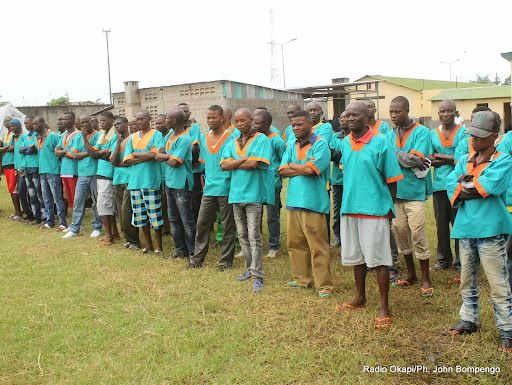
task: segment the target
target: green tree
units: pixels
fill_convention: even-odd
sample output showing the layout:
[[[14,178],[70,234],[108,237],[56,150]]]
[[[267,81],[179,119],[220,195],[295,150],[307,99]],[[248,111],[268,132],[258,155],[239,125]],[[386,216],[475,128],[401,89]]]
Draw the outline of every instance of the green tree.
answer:
[[[511,85],[511,76],[509,75],[502,83],[502,85]]]
[[[478,74],[476,74],[476,80],[470,80],[470,82],[474,83],[489,84],[493,84],[493,81],[491,81],[489,73],[488,75],[482,76]]]
[[[64,106],[71,105],[71,103],[69,97],[62,96],[62,97],[52,99],[51,101],[47,103],[47,106]]]

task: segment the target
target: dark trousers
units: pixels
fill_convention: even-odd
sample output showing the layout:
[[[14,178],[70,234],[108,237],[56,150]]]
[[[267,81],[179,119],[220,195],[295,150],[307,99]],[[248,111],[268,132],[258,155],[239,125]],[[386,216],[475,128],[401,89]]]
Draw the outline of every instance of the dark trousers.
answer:
[[[459,244],[458,240],[455,240],[455,260],[454,262],[450,244],[450,222],[453,226],[457,210],[453,208],[447,195],[447,190],[433,192],[433,204],[436,223],[437,235],[438,242],[437,247],[437,256],[438,264],[444,268],[449,268],[453,265],[456,269],[460,270],[461,267],[459,257]]]
[[[202,203],[202,176],[203,174],[198,173],[194,173],[193,175],[194,179],[194,183],[192,191],[192,209],[194,217],[194,220],[197,222],[199,214],[200,207]]]
[[[343,185],[332,185],[333,203],[333,225],[332,227],[335,239],[339,243],[341,243],[340,230],[340,215],[342,199],[343,189]]]
[[[23,212],[26,216],[32,218],[33,216],[32,210],[29,202],[29,198],[27,186],[25,176],[25,170],[17,170],[17,176],[18,180],[17,181],[18,185],[17,185],[19,197]]]
[[[114,195],[116,200],[117,212],[119,219],[121,231],[126,240],[132,244],[140,247],[139,232],[139,228],[133,226],[131,222],[132,218],[132,214],[131,197],[130,192],[127,188],[127,184],[122,184],[118,185],[114,185]]]
[[[190,259],[190,264],[202,265],[208,252],[210,231],[216,219],[217,206],[220,210],[220,218],[223,228],[223,234],[221,246],[221,259],[218,264],[231,268],[233,262],[235,247],[235,225],[232,205],[228,203],[228,196],[211,196],[203,195],[199,212],[197,223],[197,228],[195,240],[195,253]]]
[[[164,223],[163,226],[162,230],[164,235],[168,235],[171,231],[171,227],[168,215],[167,216],[168,211],[168,207],[166,189],[165,182],[162,182],[162,187],[160,191],[161,202],[162,208],[162,214]]]

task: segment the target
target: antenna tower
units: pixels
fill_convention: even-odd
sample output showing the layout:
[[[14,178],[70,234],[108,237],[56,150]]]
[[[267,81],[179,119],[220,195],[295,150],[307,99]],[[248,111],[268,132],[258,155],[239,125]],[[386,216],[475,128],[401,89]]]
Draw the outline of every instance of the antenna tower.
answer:
[[[277,65],[277,58],[275,38],[274,12],[270,8],[270,24],[271,38],[270,42],[271,48],[271,77],[270,82],[272,86],[279,86],[279,71]]]

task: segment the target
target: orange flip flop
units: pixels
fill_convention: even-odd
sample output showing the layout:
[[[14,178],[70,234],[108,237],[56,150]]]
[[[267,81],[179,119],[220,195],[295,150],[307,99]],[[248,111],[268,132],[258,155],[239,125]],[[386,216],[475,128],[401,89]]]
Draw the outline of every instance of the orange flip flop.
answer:
[[[383,319],[376,317],[375,329],[376,328],[384,328],[388,327],[391,323],[392,317],[382,318]]]
[[[352,310],[359,310],[363,309],[367,307],[367,305],[365,304],[361,306],[357,306],[349,305],[351,304],[345,302],[340,305],[336,305],[336,310],[338,311],[342,311],[344,308]]]

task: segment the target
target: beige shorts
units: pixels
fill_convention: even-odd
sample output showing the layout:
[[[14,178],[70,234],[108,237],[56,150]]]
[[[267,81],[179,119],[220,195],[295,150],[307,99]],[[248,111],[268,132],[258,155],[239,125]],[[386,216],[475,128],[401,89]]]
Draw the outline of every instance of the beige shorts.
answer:
[[[113,182],[111,179],[107,179],[97,178],[97,209],[98,215],[103,216],[114,216],[116,211],[115,198],[113,188]]]
[[[396,218],[393,219],[393,231],[396,237],[399,253],[405,255],[412,255],[414,245],[416,258],[420,260],[425,260],[430,258],[430,252],[426,232],[425,205],[425,201],[408,201],[406,202],[395,202],[395,206]]]

